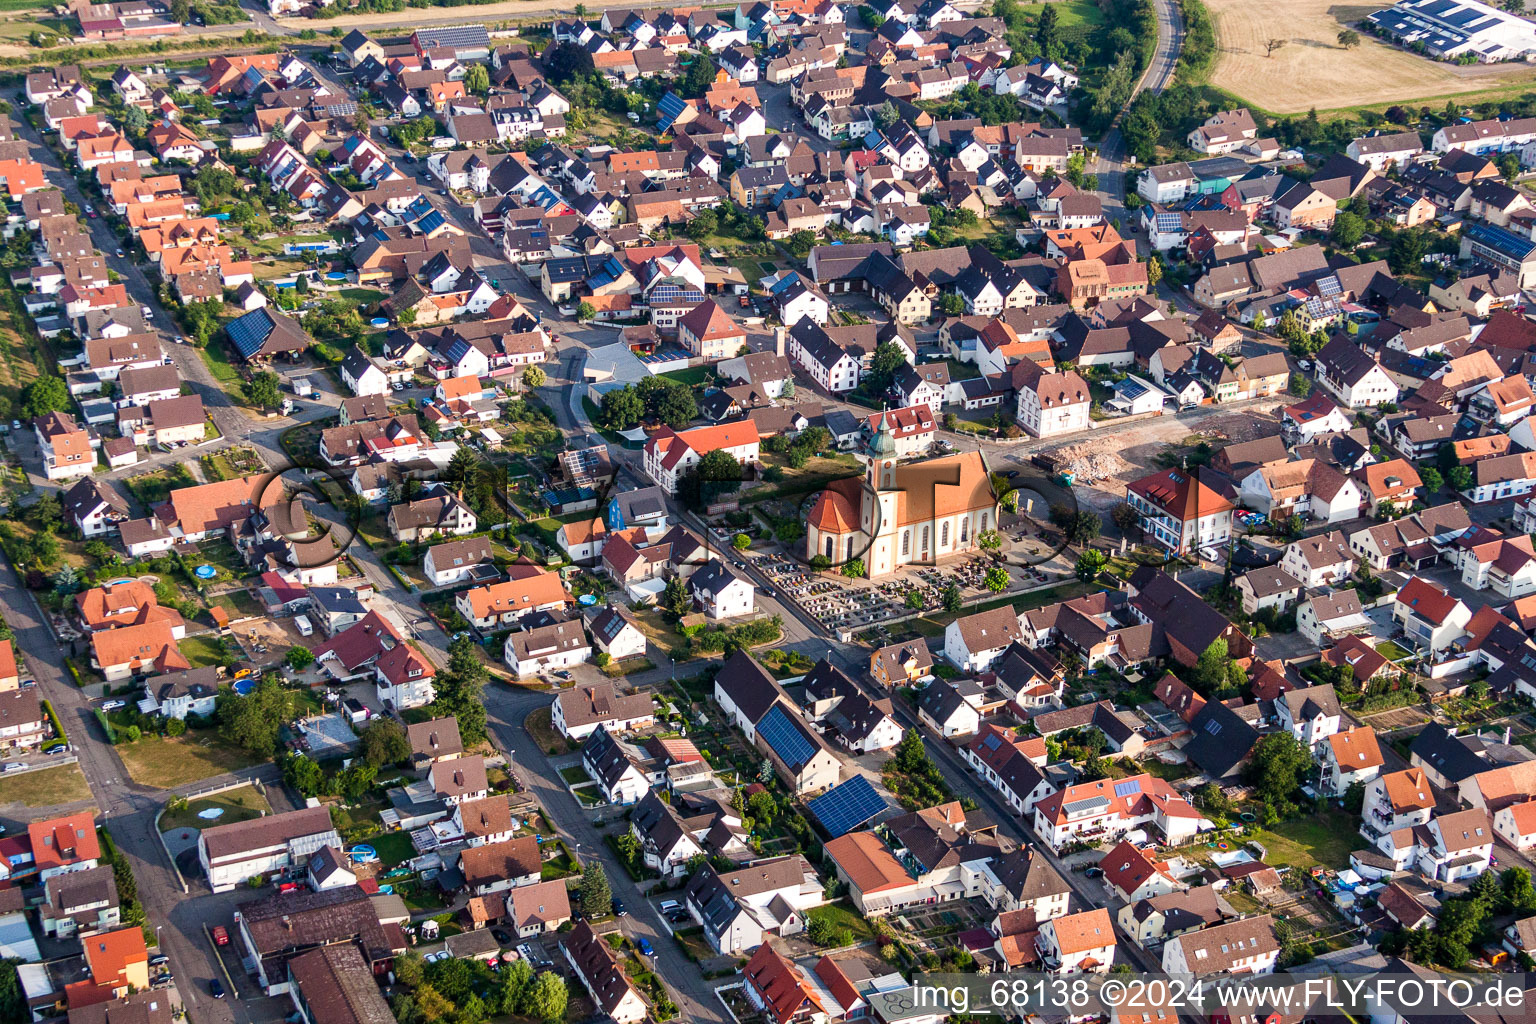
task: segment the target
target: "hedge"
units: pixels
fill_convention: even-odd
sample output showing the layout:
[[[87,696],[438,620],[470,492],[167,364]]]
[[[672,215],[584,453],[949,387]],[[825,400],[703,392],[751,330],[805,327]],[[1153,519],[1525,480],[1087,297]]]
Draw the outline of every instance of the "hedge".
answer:
[[[119,742],[114,728],[108,720],[104,712],[98,709],[94,711],[96,718],[101,725],[105,733],[108,742],[115,745]]]
[[[50,701],[44,699],[41,703],[42,708],[49,721],[53,728],[55,737],[58,739],[64,740],[67,744],[67,735]]]

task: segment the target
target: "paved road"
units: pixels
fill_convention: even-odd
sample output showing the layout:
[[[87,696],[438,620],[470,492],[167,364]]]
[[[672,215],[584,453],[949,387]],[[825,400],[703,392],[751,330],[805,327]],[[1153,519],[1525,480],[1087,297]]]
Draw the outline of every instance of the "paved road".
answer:
[[[579,860],[586,864],[601,859],[614,896],[624,902],[629,915],[619,920],[622,930],[632,938],[647,938],[657,954],[656,968],[679,1008],[681,1021],[726,1024],[728,1019],[713,992],[713,984],[704,980],[697,964],[686,957],[677,943],[665,929],[658,915],[603,841],[601,831],[591,824],[594,811],[581,806],[568,791],[553,766],[521,724],[529,712],[549,704],[551,695],[494,684],[485,694],[489,724],[498,744],[519,767],[521,783],[530,789]]]
[[[1172,82],[1184,36],[1184,28],[1181,15],[1173,0],[1154,0],[1158,30],[1158,43],[1153,57],[1129,99],[1126,108],[1143,91],[1161,92]],[[1119,125],[1125,110],[1115,117],[1100,146],[1094,172],[1098,177],[1099,191],[1107,197],[1104,204],[1108,215],[1124,220],[1123,201],[1126,189],[1126,149]]]

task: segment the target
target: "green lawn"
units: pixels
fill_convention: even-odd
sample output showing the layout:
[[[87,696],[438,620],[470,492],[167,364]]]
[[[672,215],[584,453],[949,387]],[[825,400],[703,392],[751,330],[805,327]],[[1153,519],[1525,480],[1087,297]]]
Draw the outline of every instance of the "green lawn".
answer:
[[[1089,592],[1089,585],[1073,581],[1025,595],[1017,595],[990,600],[964,606],[959,613],[936,612],[930,615],[911,620],[903,625],[916,631],[925,636],[937,636],[942,634],[949,623],[959,617],[1010,605],[1020,612],[1082,596]]]
[[[353,301],[361,305],[376,303],[387,297],[386,292],[365,288],[346,288],[339,291],[340,296]]]
[[[382,862],[388,867],[394,867],[410,859],[416,855],[408,833],[403,831],[395,831],[369,837],[365,842],[376,850]]]
[[[1411,652],[1390,640],[1386,640],[1377,644],[1375,650],[1390,661],[1396,662],[1411,656]]]
[[[186,808],[166,812],[161,819],[160,830],[166,832],[185,827],[199,828],[234,823],[259,817],[263,812],[270,813],[271,808],[265,797],[252,786],[246,786],[190,802]],[[214,821],[198,817],[199,813],[210,808],[221,808],[226,812]]]
[[[581,765],[570,765],[560,770],[559,775],[568,785],[579,785],[593,781]]]
[[[1102,11],[1096,4],[1080,0],[1059,0],[1050,4],[1058,12],[1058,25],[1062,28],[1079,26],[1096,27],[1103,24],[1104,18]],[[1038,21],[1039,14],[1044,8],[1046,4],[1027,4],[1020,8],[1033,22]]]
[[[873,937],[873,932],[866,918],[858,914],[850,905],[843,900],[820,907],[814,908],[808,912],[808,918],[813,919],[819,918],[828,920],[834,927],[846,927],[852,932],[855,942],[861,942]]]
[[[243,751],[224,745],[212,730],[198,730],[176,738],[145,736],[136,742],[120,744],[114,748],[123,761],[131,779],[139,784],[159,788],[172,788],[224,773],[250,767],[260,762]]]
[[[211,636],[195,636],[185,638],[178,642],[179,649],[187,659],[192,668],[197,668],[222,664],[224,649],[218,638]]]
[[[241,618],[261,615],[265,613],[265,607],[251,595],[249,591],[237,590],[209,598],[207,602],[210,607],[216,606],[222,608],[233,618]]]
[[[136,475],[128,478],[124,481],[135,496],[147,509],[165,502],[171,490],[196,484],[196,481],[183,463],[176,463],[165,469],[151,473]]]
[[[707,383],[713,379],[714,373],[708,366],[698,366],[663,372],[657,375],[678,381],[690,387],[697,387]]]
[[[87,799],[91,796],[91,791],[77,764],[69,764],[54,768],[24,773],[0,779],[0,805],[19,803],[29,807],[50,806]]]
[[[944,362],[948,368],[951,381],[961,381],[982,376],[974,363],[960,361],[947,357]]]
[[[233,397],[239,398],[243,391],[241,374],[232,358],[232,354],[223,342],[217,340],[199,350],[210,371],[227,392],[232,388],[236,389],[230,392]]]
[[[1316,865],[1337,869],[1348,867],[1349,854],[1360,844],[1357,832],[1358,823],[1353,816],[1340,811],[1331,811],[1283,823],[1272,830],[1258,830],[1252,837],[1269,851],[1264,861],[1274,867],[1289,867],[1305,871]]]

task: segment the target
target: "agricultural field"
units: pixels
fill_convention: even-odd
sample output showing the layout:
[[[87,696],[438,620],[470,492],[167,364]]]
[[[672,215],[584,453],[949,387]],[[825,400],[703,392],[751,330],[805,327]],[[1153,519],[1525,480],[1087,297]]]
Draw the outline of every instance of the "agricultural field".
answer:
[[[1455,95],[1536,82],[1536,70],[1522,64],[1460,66],[1433,61],[1378,41],[1362,32],[1360,46],[1346,51],[1335,41],[1340,31],[1383,5],[1341,6],[1322,0],[1292,0],[1284,5],[1284,26],[1276,26],[1274,6],[1243,0],[1207,0],[1216,23],[1218,55],[1210,83],[1276,115],[1407,101],[1429,101]],[[1265,41],[1284,37],[1285,44],[1266,58]]]

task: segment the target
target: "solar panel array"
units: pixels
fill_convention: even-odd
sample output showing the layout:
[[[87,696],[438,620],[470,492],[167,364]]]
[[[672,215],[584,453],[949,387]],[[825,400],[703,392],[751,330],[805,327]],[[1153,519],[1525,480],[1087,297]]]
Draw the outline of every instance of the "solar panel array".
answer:
[[[1130,780],[1117,783],[1113,789],[1117,797],[1126,797],[1141,792],[1141,785],[1139,780]]]
[[[271,332],[272,326],[271,321],[265,310],[257,309],[226,324],[227,335],[241,356],[248,359],[258,352]]]
[[[797,770],[809,761],[816,751],[815,744],[797,728],[782,705],[775,705],[758,723],[756,731],[785,764]]]
[[[867,822],[885,807],[885,802],[865,776],[858,775],[830,790],[821,796],[809,801],[808,808],[832,838],[837,838],[850,832]]]

